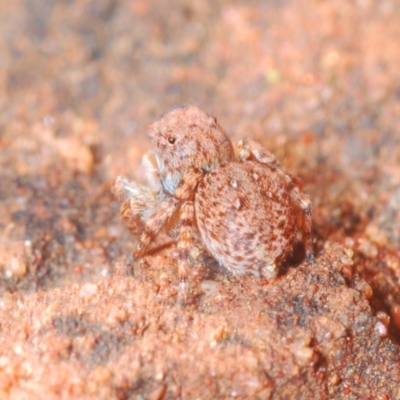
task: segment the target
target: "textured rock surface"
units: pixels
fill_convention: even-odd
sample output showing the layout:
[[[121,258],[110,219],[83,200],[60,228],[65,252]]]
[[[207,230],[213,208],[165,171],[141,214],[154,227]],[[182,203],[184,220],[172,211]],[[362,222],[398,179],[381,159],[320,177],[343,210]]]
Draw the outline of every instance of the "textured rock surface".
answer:
[[[167,13],[156,1],[121,2],[108,0],[36,1],[34,6],[22,0],[0,3],[0,398],[23,399],[62,398],[103,399],[242,398],[279,399],[399,399],[400,265],[400,86],[399,63],[400,14],[396,0],[377,2],[233,1],[172,1]],[[110,192],[110,185],[119,174],[144,181],[140,158],[151,147],[144,134],[147,125],[168,108],[183,103],[196,104],[219,120],[235,142],[245,137],[252,137],[276,155],[284,167],[303,179],[303,190],[313,198],[317,264],[291,263],[278,279],[267,284],[255,278],[236,278],[207,260],[207,268],[194,267],[189,278],[194,289],[194,302],[185,308],[176,307],[178,282],[173,248],[160,238],[160,248],[133,266],[125,261],[136,244],[118,218],[118,206]]]

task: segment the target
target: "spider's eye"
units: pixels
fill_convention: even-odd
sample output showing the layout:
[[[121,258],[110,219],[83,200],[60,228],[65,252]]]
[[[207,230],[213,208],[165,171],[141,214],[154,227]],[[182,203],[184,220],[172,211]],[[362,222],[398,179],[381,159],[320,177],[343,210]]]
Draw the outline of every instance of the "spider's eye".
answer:
[[[174,137],[168,137],[168,141],[170,144],[174,144],[176,140]]]

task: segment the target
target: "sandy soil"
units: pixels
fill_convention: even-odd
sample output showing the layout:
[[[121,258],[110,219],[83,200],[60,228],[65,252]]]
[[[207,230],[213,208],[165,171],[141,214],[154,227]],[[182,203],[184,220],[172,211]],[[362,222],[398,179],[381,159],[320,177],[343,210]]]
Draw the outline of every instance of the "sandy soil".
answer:
[[[0,5],[0,399],[244,399],[400,399],[400,47],[400,10],[398,1],[304,1],[171,1],[166,10],[156,1],[77,0],[55,2],[14,0]],[[270,282],[232,276],[209,259],[191,272],[192,302],[184,308],[177,306],[177,277],[173,245],[162,246],[134,264],[130,258],[135,242],[118,217],[118,205],[109,188],[119,174],[141,182],[145,179],[140,159],[150,146],[145,127],[169,108],[182,104],[196,104],[217,118],[235,142],[246,136],[257,140],[276,155],[286,168],[302,179],[304,191],[312,197],[317,266],[299,260],[286,266],[278,279]]]

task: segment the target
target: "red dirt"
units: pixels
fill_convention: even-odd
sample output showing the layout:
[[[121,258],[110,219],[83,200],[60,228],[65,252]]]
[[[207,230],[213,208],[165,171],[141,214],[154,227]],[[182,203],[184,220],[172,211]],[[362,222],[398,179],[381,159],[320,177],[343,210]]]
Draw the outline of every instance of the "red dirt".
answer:
[[[0,298],[0,398],[11,399],[173,399],[177,398],[342,399],[400,399],[400,136],[398,130],[400,119],[400,14],[396,0],[378,2],[260,1],[171,1],[167,11],[154,0],[129,2],[82,0],[55,2],[17,0],[0,5]],[[211,259],[204,268],[192,268],[193,303],[184,308],[176,306],[178,284],[173,245],[162,247],[134,264],[128,260],[136,242],[119,220],[117,203],[110,192],[111,183],[120,174],[142,182],[141,157],[151,146],[145,135],[146,126],[167,109],[180,104],[195,104],[216,117],[235,142],[244,137],[254,138],[275,154],[284,167],[303,180],[303,189],[312,199],[317,266],[302,262],[289,264],[278,279],[268,283],[252,278],[238,278],[218,268]]]

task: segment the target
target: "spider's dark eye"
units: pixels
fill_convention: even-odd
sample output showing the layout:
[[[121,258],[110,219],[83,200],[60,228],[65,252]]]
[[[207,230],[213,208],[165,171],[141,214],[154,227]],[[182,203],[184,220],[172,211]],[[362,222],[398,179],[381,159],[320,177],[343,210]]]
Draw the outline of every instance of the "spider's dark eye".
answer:
[[[168,141],[170,144],[174,144],[176,140],[174,137],[168,137]]]

